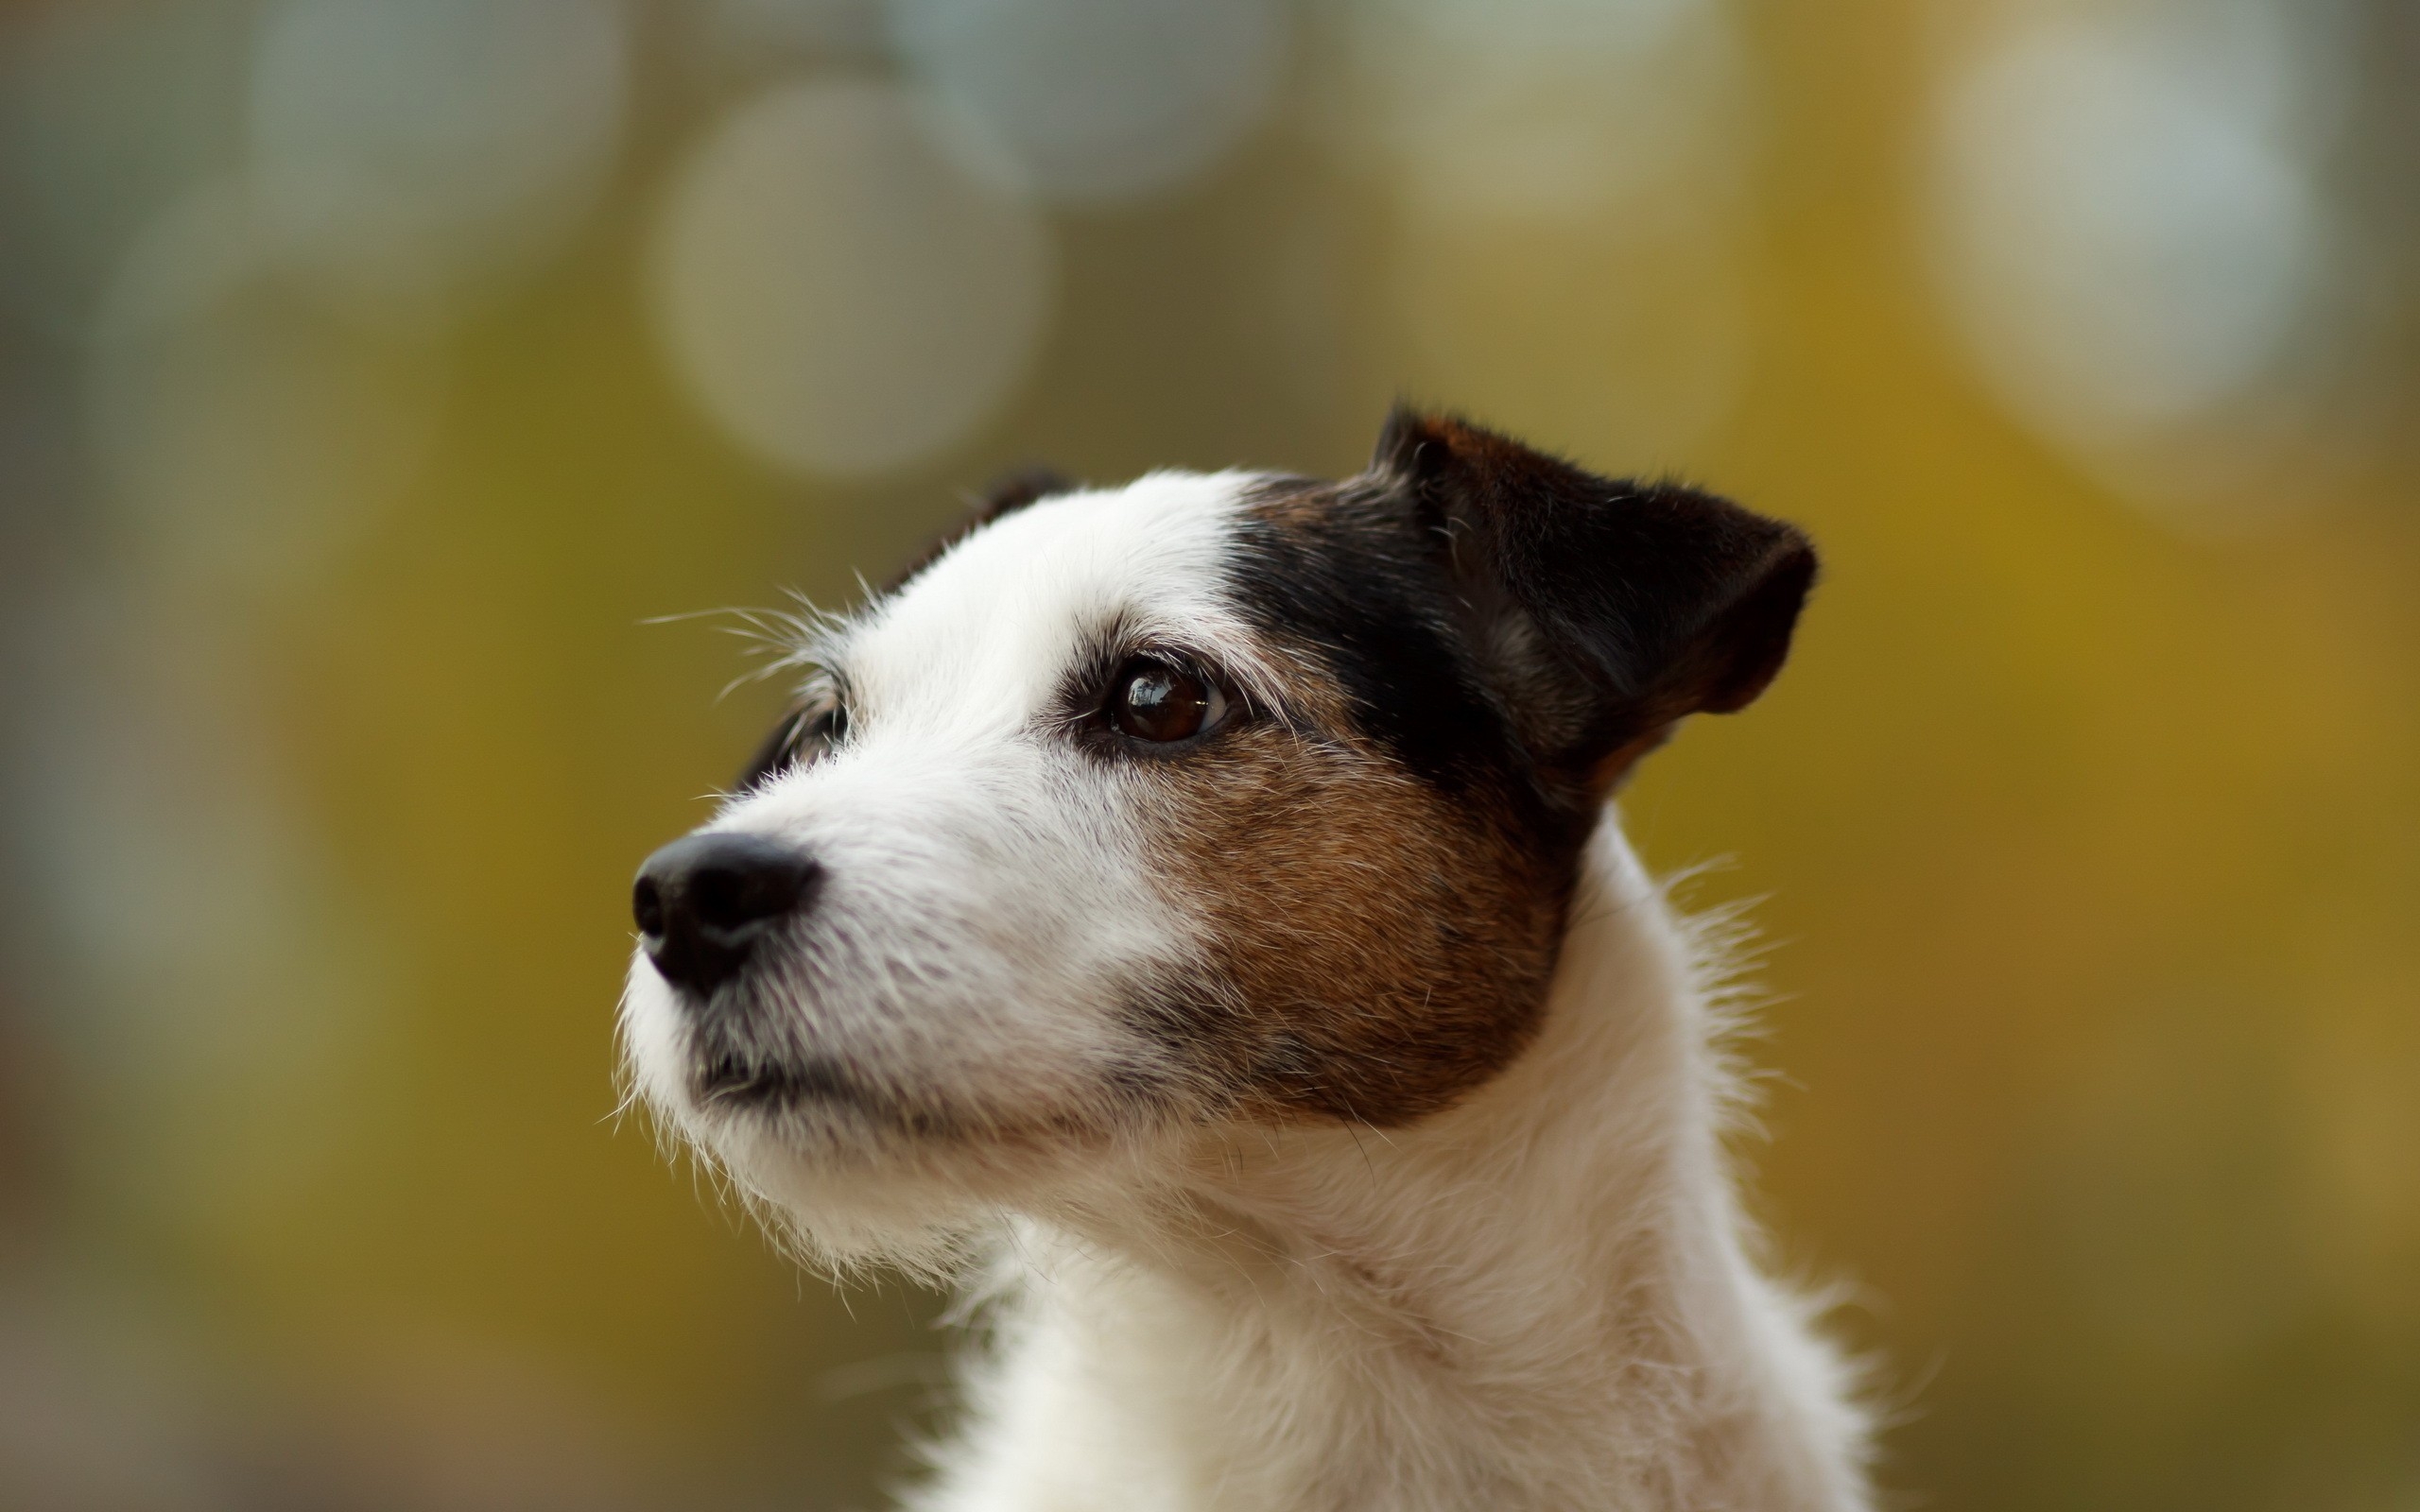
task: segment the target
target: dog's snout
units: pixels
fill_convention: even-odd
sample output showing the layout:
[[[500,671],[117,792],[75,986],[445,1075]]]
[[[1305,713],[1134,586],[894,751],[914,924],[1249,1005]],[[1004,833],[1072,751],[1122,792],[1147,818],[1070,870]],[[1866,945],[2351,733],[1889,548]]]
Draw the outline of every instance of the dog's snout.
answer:
[[[686,836],[657,850],[642,865],[633,888],[633,911],[646,953],[666,980],[700,995],[707,994],[743,968],[760,937],[805,904],[822,868],[802,850],[764,836],[739,833],[710,833]]]

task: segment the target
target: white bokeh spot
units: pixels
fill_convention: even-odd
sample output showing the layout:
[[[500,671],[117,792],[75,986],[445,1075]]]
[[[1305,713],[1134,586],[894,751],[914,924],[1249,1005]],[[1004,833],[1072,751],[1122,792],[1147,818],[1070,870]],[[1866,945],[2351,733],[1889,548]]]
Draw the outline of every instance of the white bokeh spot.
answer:
[[[661,335],[698,404],[733,438],[762,459],[794,472],[846,476],[873,474],[908,465],[964,438],[1007,398],[1028,369],[1047,325],[1055,284],[1055,245],[1040,214],[992,176],[973,174],[902,90],[866,81],[829,81],[781,86],[736,108],[683,164],[665,209],[654,261],[654,305]]]
[[[1210,167],[1239,143],[1270,110],[1283,73],[1289,35],[1286,13],[1274,0],[892,0],[892,31],[909,74],[948,111],[1013,159],[1035,192],[1052,202],[1081,205],[1130,199],[1171,188]]]
[[[2007,408],[2039,435],[2090,461],[2105,462],[2238,425],[2267,396],[2309,324],[2329,272],[2329,212],[2290,124],[2297,77],[2279,28],[2221,30],[2198,21],[2187,33],[2125,16],[2046,17],[2012,28],[1956,75],[1942,103],[1931,182],[1932,259],[1950,311],[1983,377]]]
[[[256,49],[250,114],[252,175],[261,215],[283,252],[357,298],[421,308],[481,275],[519,270],[563,240],[608,183],[626,110],[628,50],[625,15],[615,0],[287,0],[266,17]]]

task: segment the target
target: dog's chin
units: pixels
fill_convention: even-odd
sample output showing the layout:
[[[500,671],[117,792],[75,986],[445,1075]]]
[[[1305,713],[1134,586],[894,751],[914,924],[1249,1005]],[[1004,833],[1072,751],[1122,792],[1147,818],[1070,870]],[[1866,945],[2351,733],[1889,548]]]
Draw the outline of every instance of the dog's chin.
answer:
[[[1044,1106],[967,1108],[929,1097],[911,1100],[883,1090],[839,1066],[816,1059],[764,1064],[727,1057],[692,1067],[676,1121],[687,1136],[773,1217],[803,1258],[826,1271],[850,1272],[881,1264],[941,1280],[979,1250],[977,1242],[1010,1211],[1049,1210],[1097,1174],[1107,1152],[1133,1144],[1140,1130],[1112,1127]]]
[[[1058,1078],[1011,1073],[1006,1063],[1043,1064],[1034,1051],[945,1064],[820,1039],[797,1025],[784,1032],[726,1016],[710,1030],[642,959],[634,965],[623,1014],[624,1050],[631,1082],[664,1124],[732,1180],[811,1263],[840,1272],[882,1263],[938,1276],[969,1253],[968,1237],[997,1227],[1004,1213],[1050,1211],[1095,1193],[1106,1177],[1155,1160],[1151,1154],[1199,1120],[1163,1080],[1113,1070],[1070,1071],[1062,1057]],[[725,1014],[751,1005],[722,1004]]]

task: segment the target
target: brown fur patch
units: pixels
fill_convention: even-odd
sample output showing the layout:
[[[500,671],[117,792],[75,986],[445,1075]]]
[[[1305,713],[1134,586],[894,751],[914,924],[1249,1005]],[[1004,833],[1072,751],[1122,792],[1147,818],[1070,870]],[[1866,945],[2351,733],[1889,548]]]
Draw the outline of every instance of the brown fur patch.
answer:
[[[1534,1034],[1554,964],[1571,884],[1568,874],[1516,846],[1502,816],[1450,799],[1350,736],[1305,736],[1263,720],[1189,759],[1146,772],[1175,817],[1155,857],[1170,898],[1203,926],[1209,981],[1184,996],[1183,1023],[1154,1026],[1183,1036],[1187,1059],[1252,1110],[1281,1118],[1312,1114],[1381,1126],[1400,1125],[1444,1107],[1509,1063]]]

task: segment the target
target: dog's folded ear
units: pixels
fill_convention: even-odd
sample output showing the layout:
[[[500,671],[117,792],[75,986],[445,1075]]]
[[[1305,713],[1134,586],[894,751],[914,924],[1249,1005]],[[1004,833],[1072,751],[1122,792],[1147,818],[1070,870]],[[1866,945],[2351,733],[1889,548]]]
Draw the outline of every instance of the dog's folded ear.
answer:
[[[978,491],[965,494],[966,515],[933,539],[882,587],[883,595],[898,591],[955,545],[983,526],[1054,495],[1076,490],[1080,485],[1047,465],[1030,465],[998,475]]]
[[[1079,485],[1051,466],[1035,464],[1019,468],[994,477],[981,491],[970,497],[971,527],[989,523],[1051,496],[1075,490]]]
[[[1409,493],[1416,523],[1436,545],[1484,673],[1541,763],[1606,790],[1689,713],[1731,713],[1748,706],[1779,672],[1817,565],[1812,544],[1794,527],[1684,486],[1607,480],[1461,420],[1399,408],[1389,419],[1371,468],[1375,475]]]

